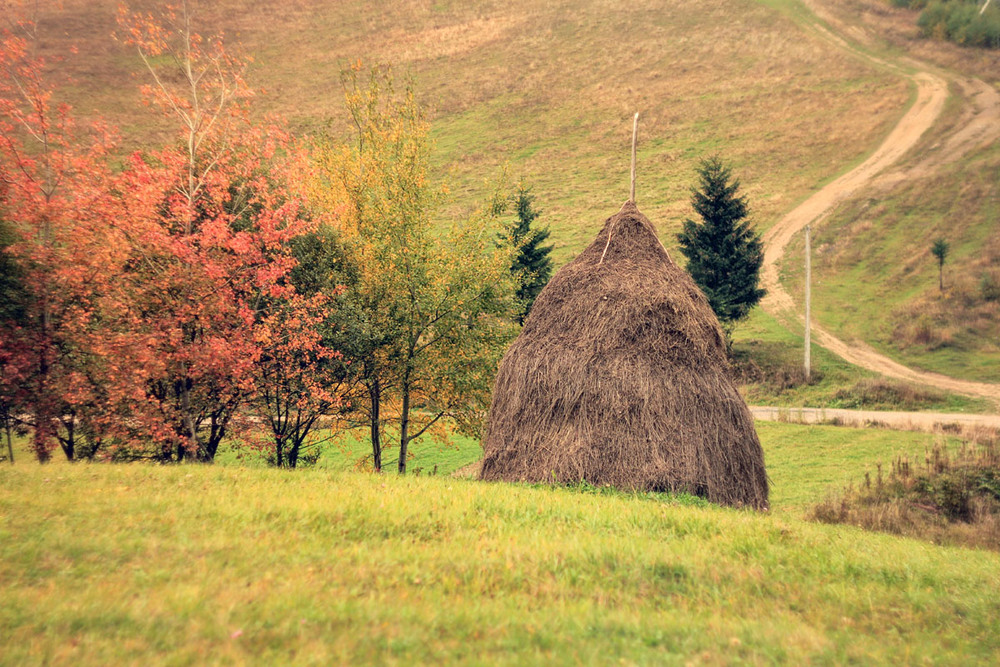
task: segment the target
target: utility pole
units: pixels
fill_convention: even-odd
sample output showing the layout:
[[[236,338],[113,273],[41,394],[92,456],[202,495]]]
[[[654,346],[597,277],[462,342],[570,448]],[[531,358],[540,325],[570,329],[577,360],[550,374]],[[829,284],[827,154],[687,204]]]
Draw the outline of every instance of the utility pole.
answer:
[[[811,306],[811,250],[810,235],[811,225],[805,226],[805,323],[804,346],[804,365],[805,379],[808,384],[811,378],[811,342],[810,338],[811,332],[810,312]]]

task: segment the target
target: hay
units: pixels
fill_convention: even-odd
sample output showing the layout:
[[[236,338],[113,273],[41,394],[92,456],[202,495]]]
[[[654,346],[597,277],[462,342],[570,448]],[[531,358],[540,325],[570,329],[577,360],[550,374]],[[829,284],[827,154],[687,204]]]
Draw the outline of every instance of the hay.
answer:
[[[537,298],[522,331],[501,361],[484,441],[483,480],[571,483],[583,481],[626,489],[693,493],[722,504],[767,509],[768,485],[762,453],[751,416],[731,377],[722,332],[710,306],[689,275],[672,262],[648,219],[629,201],[618,214],[608,219],[596,240],[579,256],[556,274]]]

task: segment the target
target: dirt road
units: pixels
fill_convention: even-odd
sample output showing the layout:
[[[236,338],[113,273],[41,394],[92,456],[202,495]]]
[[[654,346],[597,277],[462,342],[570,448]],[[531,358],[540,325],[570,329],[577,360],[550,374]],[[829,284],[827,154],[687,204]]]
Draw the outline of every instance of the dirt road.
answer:
[[[861,427],[875,425],[883,426],[897,430],[908,430],[934,432],[942,430],[958,431],[979,428],[1000,429],[1000,415],[978,415],[970,414],[874,411],[825,408],[790,408],[751,406],[750,409],[755,419],[763,421],[777,421],[806,424],[827,423],[836,423],[840,425]]]
[[[845,39],[817,24],[812,28],[817,34],[864,59],[895,70],[911,79],[917,88],[916,100],[882,144],[861,164],[822,188],[787,214],[764,235],[765,254],[761,280],[768,293],[762,305],[769,313],[802,319],[801,310],[779,281],[778,266],[789,242],[808,225],[818,226],[834,210],[837,204],[865,188],[890,186],[907,178],[946,167],[970,150],[996,140],[1000,135],[1000,93],[990,85],[976,79],[954,78],[956,87],[967,100],[965,115],[952,132],[904,170],[897,164],[939,119],[949,94],[947,74],[932,71],[931,67],[909,60],[894,63],[863,53]],[[851,363],[887,376],[915,383],[929,385],[960,394],[1000,401],[1000,385],[966,381],[906,367],[861,343],[844,341],[813,322],[812,331],[816,342]],[[858,31],[854,26],[849,29],[815,0],[806,0],[806,5],[835,31],[845,34]]]

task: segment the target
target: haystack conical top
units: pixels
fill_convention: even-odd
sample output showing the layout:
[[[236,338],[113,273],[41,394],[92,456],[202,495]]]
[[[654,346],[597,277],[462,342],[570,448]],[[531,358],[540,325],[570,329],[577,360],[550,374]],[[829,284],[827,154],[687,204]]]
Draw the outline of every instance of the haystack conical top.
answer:
[[[569,264],[560,269],[536,299],[522,331],[502,360],[487,423],[482,480],[582,482],[628,489],[686,491],[722,504],[767,508],[768,486],[762,452],[750,414],[731,377],[722,332],[709,304],[688,274],[673,263],[648,220],[630,200],[604,226],[593,243]]]

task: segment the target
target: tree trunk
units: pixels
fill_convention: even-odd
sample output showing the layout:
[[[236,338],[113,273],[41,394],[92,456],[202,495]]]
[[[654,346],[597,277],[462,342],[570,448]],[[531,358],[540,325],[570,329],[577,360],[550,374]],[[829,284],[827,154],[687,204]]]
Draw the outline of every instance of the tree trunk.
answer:
[[[376,377],[369,386],[369,390],[371,406],[370,417],[370,437],[372,446],[373,462],[373,469],[377,472],[381,472],[382,468],[382,449],[380,439],[380,403],[381,395],[380,384]]]
[[[8,454],[9,460],[12,465],[15,463],[14,454],[12,447],[12,431],[9,417],[4,419],[4,428],[6,435]]]
[[[212,463],[220,445],[226,434],[229,420],[235,408],[235,405],[227,411],[225,409],[212,413],[208,440],[204,448],[199,449],[199,456],[198,460],[204,463]]]
[[[66,430],[66,438],[59,438],[60,444],[68,461],[75,461],[75,430],[76,424],[75,415],[71,413],[68,420],[62,420]]]
[[[53,417],[49,409],[48,385],[49,367],[48,355],[49,351],[49,309],[46,296],[43,292],[42,300],[41,333],[39,349],[38,366],[39,373],[34,406],[35,410],[34,447],[36,457],[41,464],[49,461],[51,457],[48,446],[52,426],[51,422]]]
[[[187,440],[187,446],[189,453],[197,457],[199,448],[197,437],[196,427],[191,411],[191,402],[190,397],[192,382],[190,378],[186,377],[186,367],[182,365],[182,378],[179,382],[180,388],[181,417],[183,421],[183,426],[185,431],[184,435]]]
[[[402,402],[400,428],[400,447],[398,463],[398,473],[402,475],[406,473],[406,465],[409,437],[410,388],[410,372],[407,368],[401,386]]]

